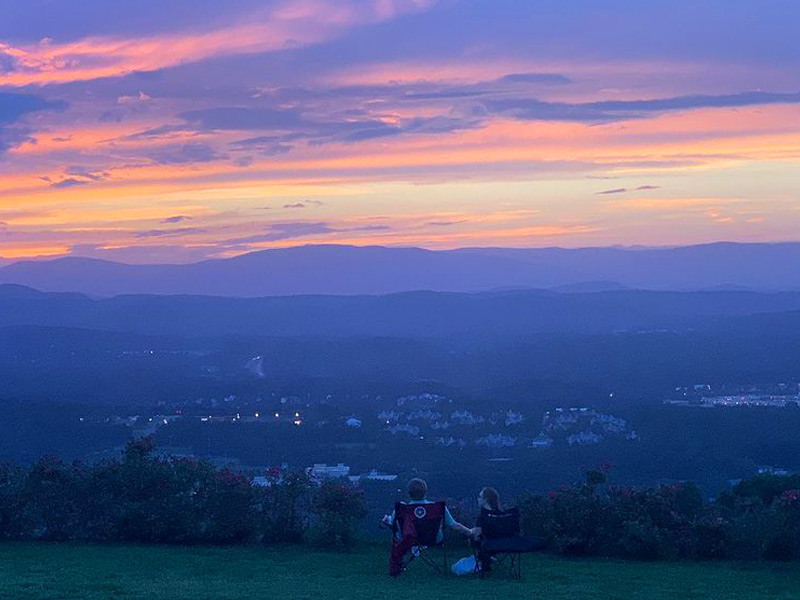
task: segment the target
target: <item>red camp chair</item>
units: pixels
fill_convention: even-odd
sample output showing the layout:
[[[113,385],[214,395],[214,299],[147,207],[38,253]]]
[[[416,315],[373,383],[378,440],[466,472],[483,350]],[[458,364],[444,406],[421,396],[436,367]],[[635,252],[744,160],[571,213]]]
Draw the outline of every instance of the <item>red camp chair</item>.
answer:
[[[446,576],[448,571],[447,553],[444,541],[443,528],[445,520],[446,506],[444,501],[434,503],[418,504],[395,503],[394,518],[392,525],[393,543],[390,555],[390,575],[397,577],[417,556],[439,573]],[[443,555],[443,566],[439,565],[428,552],[430,548],[441,548]],[[411,556],[407,563],[404,562],[404,556],[411,551]]]
[[[480,540],[476,547],[476,563],[481,577],[485,577],[490,567],[493,558],[498,558],[497,565],[503,564],[508,559],[511,575],[516,579],[521,579],[521,562],[522,554],[534,552],[545,549],[546,543],[544,539],[536,537],[523,537],[520,533],[520,518],[518,508],[513,508],[503,511],[492,511],[482,508],[478,523],[482,530]]]

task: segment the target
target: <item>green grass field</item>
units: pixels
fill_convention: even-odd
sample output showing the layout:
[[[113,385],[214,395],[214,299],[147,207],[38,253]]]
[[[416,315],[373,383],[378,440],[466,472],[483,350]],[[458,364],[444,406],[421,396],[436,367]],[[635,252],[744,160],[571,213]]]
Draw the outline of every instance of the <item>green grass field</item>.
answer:
[[[514,581],[499,571],[486,580],[437,576],[422,564],[415,564],[397,581],[386,576],[386,548],[366,547],[348,554],[327,554],[300,547],[259,549],[255,548],[192,548],[93,546],[65,544],[0,544],[0,598],[19,599],[208,599],[280,598],[293,599],[414,598],[462,600],[466,598],[540,598],[549,600],[636,599],[649,600],[676,599],[775,600],[800,598],[800,566],[768,564],[684,563],[637,563],[591,560],[569,561],[546,556],[529,557],[524,563],[523,581]]]

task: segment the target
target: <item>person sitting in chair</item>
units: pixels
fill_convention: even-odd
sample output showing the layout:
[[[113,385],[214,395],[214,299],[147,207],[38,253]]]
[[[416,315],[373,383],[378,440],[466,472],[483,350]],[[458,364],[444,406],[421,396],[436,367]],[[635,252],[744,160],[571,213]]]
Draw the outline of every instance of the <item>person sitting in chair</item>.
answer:
[[[395,540],[390,557],[390,575],[399,575],[403,568],[402,560],[405,553],[413,548],[413,540],[407,540],[403,543],[403,531],[395,526]],[[408,485],[408,494],[409,498],[408,505],[431,505],[436,504],[427,499],[428,487],[426,482],[419,478],[413,478]],[[467,536],[476,537],[480,531],[476,528],[469,528],[455,520],[448,509],[444,506],[443,524],[450,528]],[[395,520],[394,510],[391,515],[386,515],[381,522],[386,526],[392,527]],[[445,534],[440,528],[436,537],[436,544],[442,543]]]
[[[473,538],[472,544],[474,549],[478,552],[478,563],[480,570],[485,572],[491,570],[491,555],[483,551],[482,552],[481,535],[484,526],[483,519],[487,511],[491,513],[499,513],[502,509],[500,503],[500,499],[499,494],[495,488],[487,486],[481,489],[477,498],[478,506],[481,511],[476,523],[476,534]]]
[[[478,496],[478,503],[480,510],[480,515],[473,531],[477,531],[477,535],[472,547],[476,553],[478,570],[483,574],[490,572],[493,558],[497,554],[512,555],[511,566],[515,577],[521,577],[520,562],[520,554],[538,551],[545,548],[547,542],[543,538],[522,536],[520,531],[519,516],[518,508],[503,510],[500,504],[499,494],[495,488],[489,486],[482,488]]]

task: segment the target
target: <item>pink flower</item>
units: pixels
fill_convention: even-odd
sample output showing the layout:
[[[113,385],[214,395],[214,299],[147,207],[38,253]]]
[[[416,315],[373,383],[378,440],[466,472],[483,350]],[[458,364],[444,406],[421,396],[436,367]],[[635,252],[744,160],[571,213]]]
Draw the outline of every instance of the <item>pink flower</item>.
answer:
[[[794,489],[790,490],[785,490],[781,496],[781,500],[788,501],[792,502],[800,499],[800,490]]]

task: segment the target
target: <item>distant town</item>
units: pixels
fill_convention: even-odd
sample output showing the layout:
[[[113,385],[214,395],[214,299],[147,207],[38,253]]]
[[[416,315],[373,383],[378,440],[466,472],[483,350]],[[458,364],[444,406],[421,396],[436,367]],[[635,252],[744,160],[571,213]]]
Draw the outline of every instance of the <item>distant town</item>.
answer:
[[[481,411],[440,394],[426,392],[401,396],[392,402],[380,397],[372,398],[376,408],[338,414],[330,396],[317,400],[290,396],[244,401],[234,396],[159,407],[151,414],[82,416],[78,419],[85,425],[103,424],[127,427],[134,438],[149,436],[171,439],[170,430],[180,424],[243,426],[254,425],[302,429],[313,428],[341,447],[373,446],[394,441],[454,449],[479,448],[490,450],[517,449],[538,452],[557,447],[596,445],[606,439],[617,439],[634,444],[640,437],[623,418],[588,407],[556,407],[539,417],[510,408]],[[355,474],[346,464],[329,464],[321,461],[308,465],[293,465],[306,467],[315,478],[347,477],[352,481],[394,481],[398,475],[371,468]],[[168,445],[161,448],[162,453],[180,456],[190,456],[196,454],[186,447]],[[227,456],[216,456],[209,452],[204,457],[220,464],[232,464],[242,468],[241,461]],[[359,442],[346,442],[354,434],[359,436]],[[258,470],[270,465],[262,464],[249,466]]]
[[[676,388],[676,398],[670,399],[664,402],[672,405],[706,408],[723,407],[764,407],[783,408],[794,405],[800,406],[800,383],[793,382],[761,386],[757,385],[738,386],[731,389],[715,388],[707,384],[696,384],[692,386]]]

